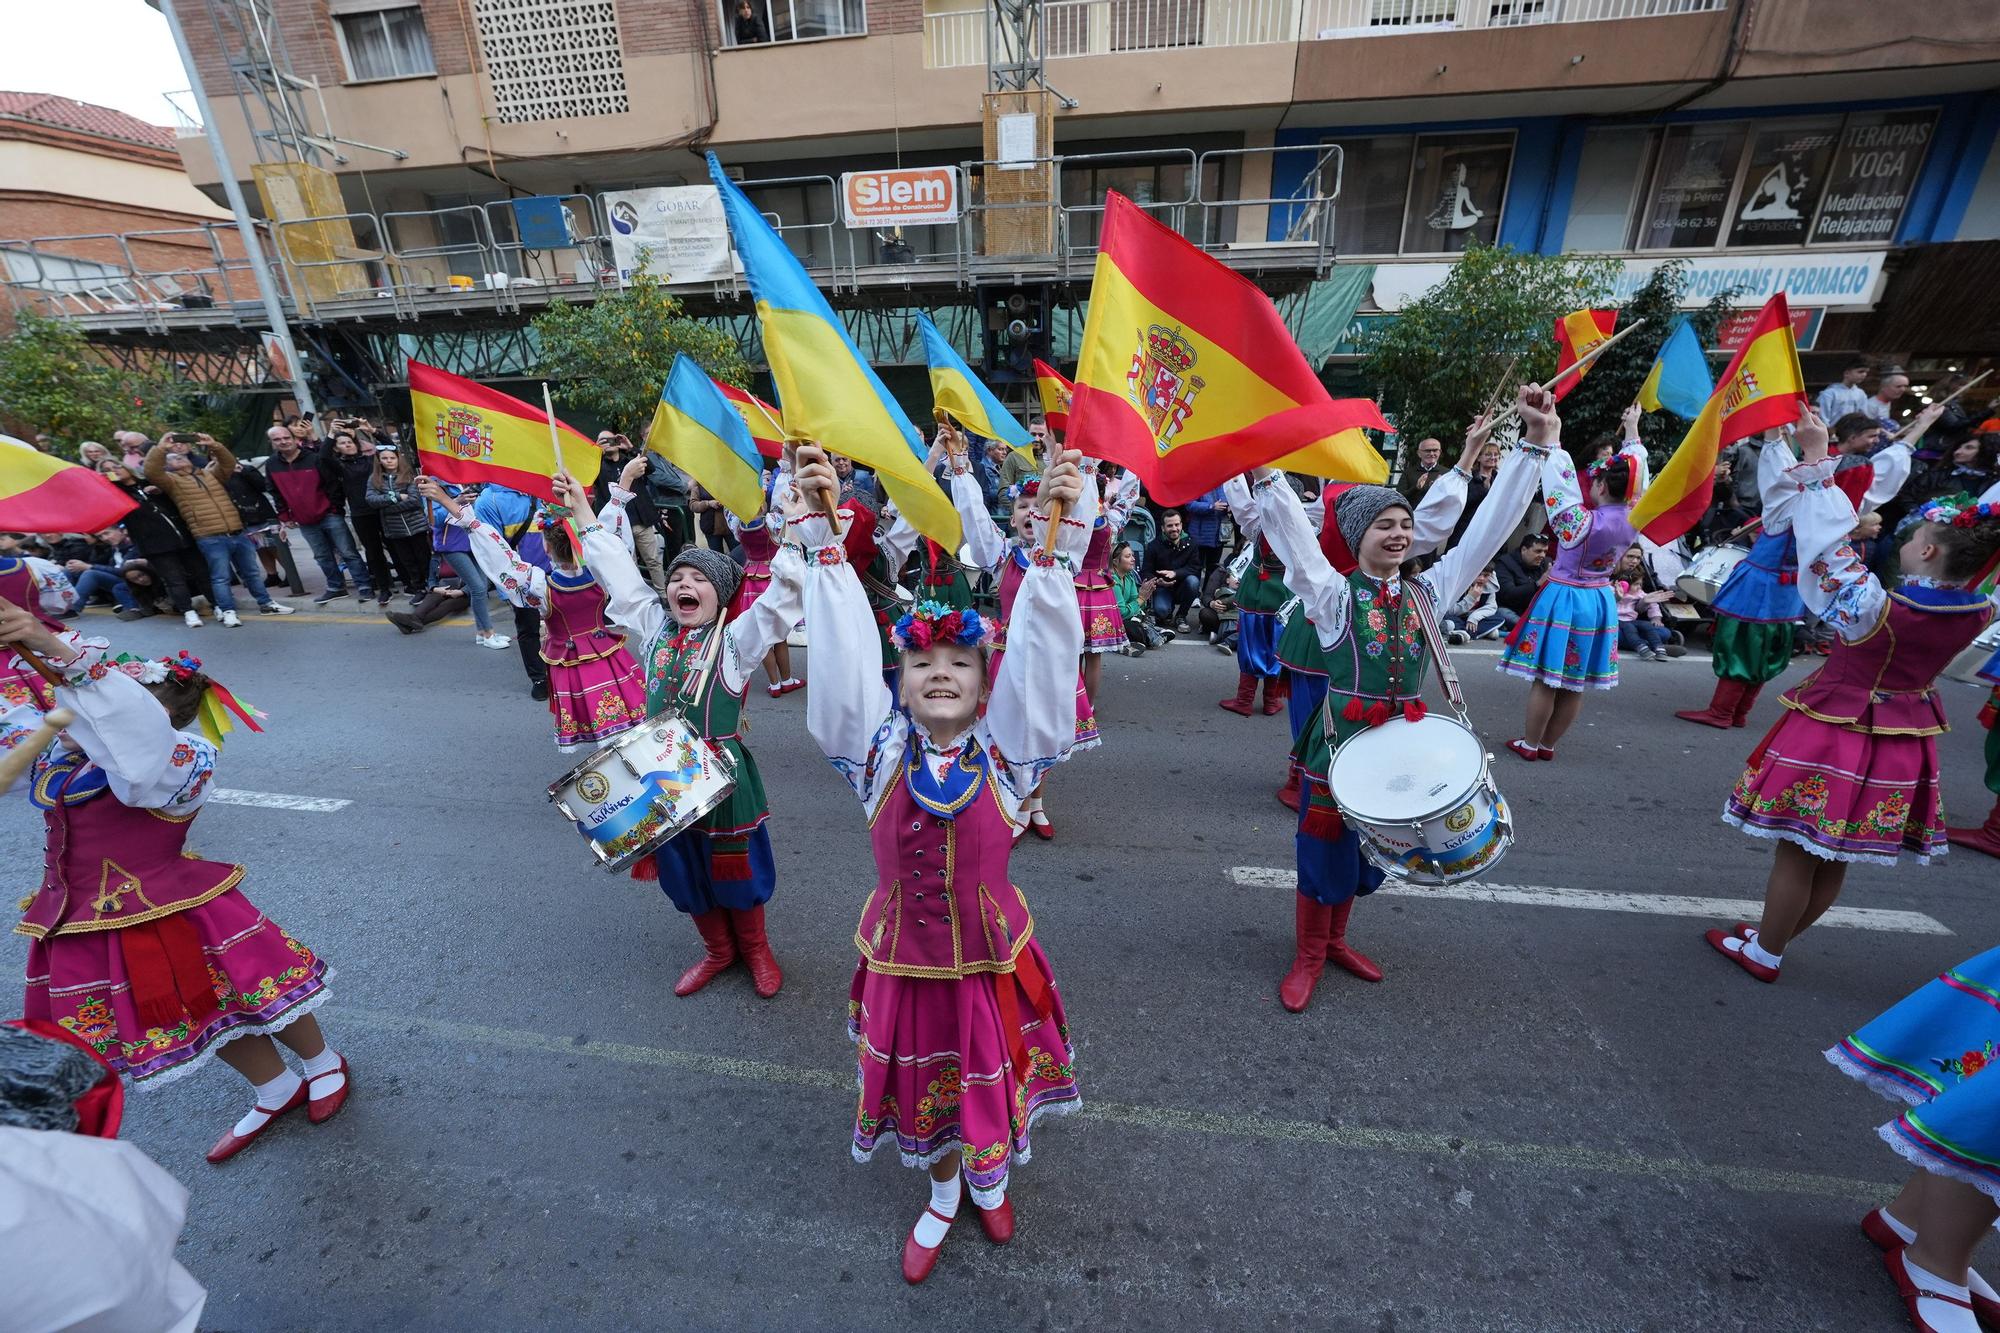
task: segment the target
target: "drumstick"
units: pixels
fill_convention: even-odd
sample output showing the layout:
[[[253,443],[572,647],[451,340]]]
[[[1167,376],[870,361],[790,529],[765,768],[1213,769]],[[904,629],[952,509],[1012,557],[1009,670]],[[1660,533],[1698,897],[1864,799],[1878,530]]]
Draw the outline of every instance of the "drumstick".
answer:
[[[1990,369],[1982,372],[1934,406],[1943,409],[1964,393],[1990,376],[1994,372]],[[1915,423],[1914,419],[1898,429],[1890,439],[1901,440]]]
[[[0,754],[0,791],[8,788],[57,737],[61,730],[75,721],[75,714],[67,708],[57,707],[42,716],[36,729],[8,751]]]
[[[1518,352],[1509,362],[1480,415],[1489,416],[1497,409],[1520,358]]]
[[[1599,357],[1631,333],[1646,324],[1647,320],[1639,319],[1615,333],[1569,366],[1560,371],[1541,387],[1551,391],[1566,380],[1579,375]],[[1494,422],[1494,429],[1518,417],[1518,405],[1512,405]]]

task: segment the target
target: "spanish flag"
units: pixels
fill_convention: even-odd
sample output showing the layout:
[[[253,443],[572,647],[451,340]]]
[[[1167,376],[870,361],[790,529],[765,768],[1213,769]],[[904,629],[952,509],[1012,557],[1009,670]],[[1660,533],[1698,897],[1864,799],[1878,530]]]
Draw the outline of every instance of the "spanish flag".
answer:
[[[862,357],[846,329],[792,252],[711,153],[707,157],[711,177],[719,192],[732,241],[752,293],[787,439],[811,440],[874,471],[892,501],[918,531],[954,551],[963,539],[957,509],[926,469],[928,446]]]
[[[985,438],[1001,440],[1032,458],[1032,437],[1010,411],[986,388],[926,314],[918,312],[916,318],[926,357],[935,405],[962,427]]]
[[[1051,431],[1067,432],[1074,390],[1073,383],[1045,362],[1037,358],[1033,364],[1044,418]]]
[[[1389,430],[1377,407],[1367,400],[1332,400],[1300,352],[1271,301],[1248,280],[1204,253],[1116,192],[1109,192],[1079,359],[1067,444],[1132,469],[1158,503],[1172,507],[1197,497],[1227,478],[1271,462],[1330,478],[1379,482],[1387,477],[1387,463],[1359,429]]]
[[[1554,327],[1554,337],[1559,349],[1556,374],[1560,374],[1610,338],[1615,330],[1618,310],[1582,310],[1568,314],[1557,320]],[[1591,367],[1587,367],[1559,384],[1554,392],[1555,399],[1560,400],[1587,375]]]
[[[117,523],[137,505],[135,501],[94,470],[39,452],[28,442],[0,434],[0,531],[28,533],[91,532]]]
[[[719,380],[713,380],[714,385],[742,417],[759,455],[774,462],[782,456],[784,440],[783,429],[779,422],[778,410],[755,395]]]
[[[1805,394],[1785,293],[1780,291],[1767,302],[1676,451],[1632,510],[1629,521],[1654,543],[1665,544],[1676,539],[1698,523],[1712,502],[1714,470],[1720,450],[1730,443],[1798,419]]]
[[[551,482],[558,466],[549,419],[542,409],[412,359],[407,365],[417,448],[425,472],[442,480],[461,484],[491,482],[549,501],[556,499]],[[601,452],[592,440],[558,421],[561,450],[560,466],[587,486],[596,481],[601,465]]]
[[[673,362],[648,433],[647,447],[685,471],[741,521],[748,523],[757,517],[764,504],[761,455],[740,410],[690,356],[681,353]]]

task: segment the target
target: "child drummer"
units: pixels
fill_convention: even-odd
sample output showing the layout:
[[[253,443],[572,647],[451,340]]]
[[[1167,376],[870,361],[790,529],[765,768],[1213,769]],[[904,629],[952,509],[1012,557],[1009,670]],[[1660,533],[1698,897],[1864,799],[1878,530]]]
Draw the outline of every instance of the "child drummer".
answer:
[[[1380,887],[1384,873],[1363,859],[1357,834],[1346,828],[1326,781],[1333,751],[1350,736],[1397,716],[1422,717],[1421,693],[1430,650],[1412,602],[1420,597],[1436,622],[1464,593],[1512,532],[1534,495],[1542,464],[1558,443],[1559,426],[1552,394],[1528,384],[1517,395],[1527,441],[1503,461],[1461,541],[1422,574],[1405,578],[1404,563],[1415,555],[1420,526],[1402,494],[1388,487],[1356,484],[1341,491],[1329,506],[1320,541],[1315,538],[1298,497],[1274,468],[1259,469],[1251,491],[1262,533],[1273,547],[1325,650],[1329,679],[1327,699],[1298,742],[1307,789],[1296,838],[1299,891],[1295,907],[1296,957],[1280,988],[1281,1003],[1293,1013],[1305,1010],[1327,960],[1367,981],[1381,980],[1381,968],[1345,943],[1354,898]],[[1462,503],[1463,488],[1433,489],[1432,504]],[[1484,440],[1481,426],[1467,441]]]
[[[767,999],[779,991],[783,976],[766,939],[764,908],[776,885],[764,788],[756,762],[740,737],[740,721],[749,681],[771,648],[785,637],[800,616],[803,571],[795,554],[777,553],[770,586],[743,617],[723,624],[722,612],[738,589],[739,569],[727,555],[696,546],[682,551],[670,562],[664,602],[646,581],[622,537],[595,520],[578,529],[582,560],[608,597],[607,615],[643,647],[637,656],[645,677],[649,717],[672,709],[733,761],[735,788],[727,800],[641,861],[633,877],[647,879],[652,871],[675,908],[693,918],[706,952],[674,985],[675,995],[691,996],[740,958],[747,964],[757,993]],[[565,472],[554,479],[559,499],[576,514],[590,513],[589,494]]]
[[[1073,577],[1096,518],[1096,488],[1086,485],[1074,450],[1062,454],[1043,481],[1037,550],[1014,599],[1009,648],[1002,670],[988,676],[985,621],[975,612],[920,602],[893,627],[900,658],[898,698],[873,668],[874,625],[862,587],[822,516],[803,502],[835,484],[822,451],[804,446],[797,453],[798,488],[785,501],[806,573],[805,614],[816,649],[807,716],[813,738],[858,794],[868,815],[878,875],[855,936],[861,955],[850,994],[850,1032],[858,1047],[860,1097],[851,1150],[862,1161],[886,1144],[930,1172],[930,1201],[903,1248],[903,1275],[914,1284],[929,1275],[968,1189],[986,1238],[1004,1245],[1015,1231],[1008,1191],[1010,1162],[1028,1160],[1033,1122],[1080,1105],[1063,1009],[1024,898],[1009,879],[1009,853],[1035,787],[1076,745],[1074,694],[1083,634]],[[1078,506],[1050,537],[1047,505]]]

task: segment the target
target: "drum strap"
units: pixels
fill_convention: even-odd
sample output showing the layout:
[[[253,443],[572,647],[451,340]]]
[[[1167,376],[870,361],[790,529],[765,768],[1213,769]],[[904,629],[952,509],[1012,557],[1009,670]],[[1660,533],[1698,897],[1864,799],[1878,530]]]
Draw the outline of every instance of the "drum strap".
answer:
[[[1471,726],[1465,706],[1461,683],[1447,648],[1445,637],[1440,631],[1436,618],[1434,601],[1426,592],[1414,586],[1406,587],[1405,603],[1415,612],[1420,629],[1436,667],[1438,676],[1447,700],[1460,722],[1470,730]]]

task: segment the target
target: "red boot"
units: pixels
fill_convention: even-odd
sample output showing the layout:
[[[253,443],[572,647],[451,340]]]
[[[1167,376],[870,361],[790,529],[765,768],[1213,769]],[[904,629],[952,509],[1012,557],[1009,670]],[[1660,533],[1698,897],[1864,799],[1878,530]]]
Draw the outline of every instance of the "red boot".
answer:
[[[1295,912],[1296,956],[1291,968],[1281,982],[1280,1001],[1289,1012],[1299,1013],[1306,1009],[1326,961],[1330,926],[1335,909],[1319,903],[1303,894],[1296,895]]]
[[[1762,684],[1741,683],[1740,692],[1733,709],[1731,726],[1738,728],[1746,727],[1749,715],[1761,692]]]
[[[1727,729],[1735,724],[1735,709],[1745,687],[1743,682],[1729,678],[1718,678],[1711,703],[1703,709],[1678,711],[1674,714],[1679,719],[1721,729]]]
[[[730,927],[738,949],[751,974],[754,988],[759,996],[767,999],[777,995],[783,980],[781,971],[769,947],[765,931],[763,905],[759,904],[746,911],[729,909]]]
[[[1284,674],[1264,678],[1262,711],[1263,715],[1273,715],[1285,710],[1288,693],[1288,682]]]
[[[1351,898],[1333,909],[1327,954],[1327,960],[1360,979],[1370,982],[1380,982],[1383,978],[1383,971],[1373,960],[1351,948],[1345,941],[1346,929],[1355,901]]]
[[[692,919],[705,945],[705,957],[682,974],[674,987],[674,993],[681,997],[692,995],[737,961],[738,956],[735,940],[731,932],[729,914],[726,910],[718,908],[709,912],[693,915]]]
[[[1299,810],[1301,799],[1301,780],[1298,768],[1294,765],[1289,768],[1286,780],[1277,793],[1277,799],[1287,808],[1295,812]]]
[[[2000,798],[1996,798],[1995,804],[1984,824],[1978,827],[1950,828],[1946,830],[1947,839],[1952,845],[1962,847],[1996,857],[2000,857]]]
[[[1233,698],[1220,701],[1219,707],[1246,717],[1251,716],[1255,710],[1255,705],[1258,677],[1239,672],[1237,691]]]

